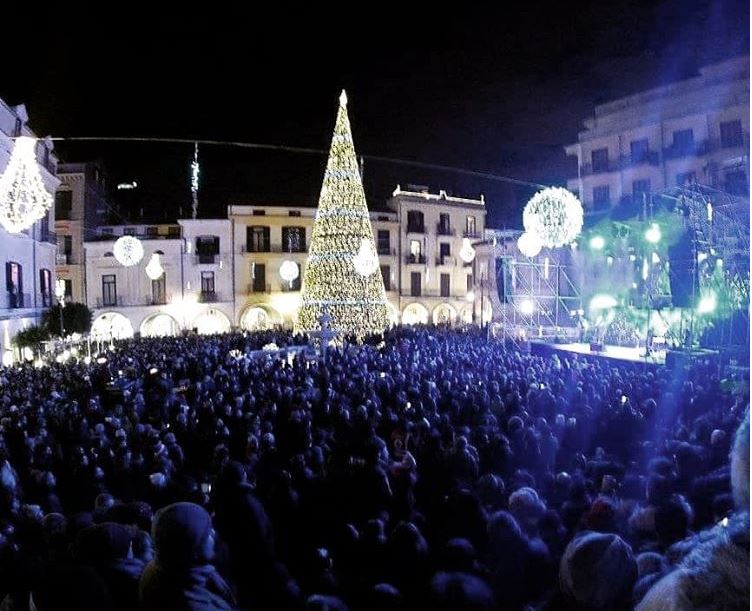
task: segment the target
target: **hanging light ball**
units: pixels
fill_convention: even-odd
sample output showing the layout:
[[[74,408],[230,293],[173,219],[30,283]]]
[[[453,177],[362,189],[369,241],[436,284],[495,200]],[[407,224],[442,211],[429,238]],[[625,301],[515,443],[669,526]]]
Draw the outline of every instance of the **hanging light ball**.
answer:
[[[523,255],[530,258],[537,256],[540,252],[543,245],[540,237],[536,234],[528,232],[524,232],[517,240],[517,244],[518,248]]]
[[[113,253],[117,261],[122,265],[128,267],[138,264],[142,259],[144,255],[144,251],[143,246],[139,240],[133,236],[126,235],[117,239],[113,247]]]
[[[10,233],[18,233],[28,228],[45,215],[52,204],[52,196],[46,189],[37,164],[35,150],[37,139],[23,136],[16,138],[11,157],[5,170],[0,179],[0,223]]]
[[[358,274],[364,277],[372,275],[378,268],[378,257],[372,240],[362,237],[359,250],[353,259],[353,263]]]
[[[566,189],[559,187],[552,187],[541,190],[532,197],[525,206],[523,213],[523,224],[526,232],[535,234],[541,239],[543,246],[550,248],[557,248],[573,242],[579,235],[582,229],[583,221],[583,211],[582,204],[576,196]]]
[[[164,273],[164,268],[162,267],[158,253],[153,253],[145,269],[146,274],[151,280],[155,281],[161,278]]]
[[[463,240],[461,249],[459,253],[460,257],[465,263],[469,263],[473,261],[476,253],[475,250],[471,244],[469,238],[464,238]]]
[[[290,260],[284,260],[280,266],[279,271],[280,277],[285,281],[291,283],[298,278],[299,274],[299,270],[298,266],[294,261]]]

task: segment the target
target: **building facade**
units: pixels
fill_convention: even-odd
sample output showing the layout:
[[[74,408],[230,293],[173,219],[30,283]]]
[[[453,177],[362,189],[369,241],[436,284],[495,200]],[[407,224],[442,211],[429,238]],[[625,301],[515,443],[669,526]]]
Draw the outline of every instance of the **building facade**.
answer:
[[[80,303],[87,303],[84,242],[94,237],[104,220],[107,208],[105,175],[101,167],[94,163],[76,163],[74,164],[59,164],[58,169],[59,187],[55,194],[55,233],[57,234],[58,246],[56,261],[56,274],[65,284],[65,300]]]
[[[0,299],[0,340],[2,347],[2,363],[8,364],[18,359],[20,355],[13,345],[13,337],[21,330],[38,323],[44,308],[51,306],[54,299],[54,290],[56,257],[55,214],[53,205],[45,217],[26,230],[15,234],[8,233],[0,226],[0,257],[5,267],[5,288]],[[22,136],[36,137],[28,125],[28,116],[24,105],[9,106],[0,99],[0,173],[4,172],[11,156],[15,137]],[[53,143],[49,140],[39,140],[36,147],[37,163],[46,189],[51,194],[55,192],[59,183],[57,176],[57,159],[53,152]]]
[[[300,304],[302,280],[316,212],[312,206],[230,205],[227,220],[180,220],[174,225],[131,225],[102,227],[97,236],[85,242],[87,302],[96,314],[92,334],[100,336],[163,335],[188,330],[204,333],[224,332],[232,328],[254,330],[278,326],[291,327]],[[485,323],[492,319],[490,292],[496,283],[488,279],[488,265],[492,252],[482,248],[485,223],[485,201],[424,192],[397,189],[384,208],[369,212],[382,275],[393,322],[410,324],[429,322],[454,324],[481,321],[480,306],[483,301]],[[144,248],[144,257],[136,266],[124,267],[114,259],[113,248],[116,238],[128,234],[138,236]],[[458,255],[466,238],[478,247],[476,259],[467,265]],[[164,276],[156,281],[147,277],[146,266],[155,254],[164,268]]]
[[[578,142],[565,147],[566,154],[578,158],[578,176],[568,181],[568,188],[578,194],[587,211],[600,211],[634,201],[641,202],[646,194],[674,187],[697,183],[715,188],[730,194],[749,197],[749,57],[742,57],[701,68],[699,76],[623,98],[595,107],[594,116],[584,121],[585,130],[579,133]]]

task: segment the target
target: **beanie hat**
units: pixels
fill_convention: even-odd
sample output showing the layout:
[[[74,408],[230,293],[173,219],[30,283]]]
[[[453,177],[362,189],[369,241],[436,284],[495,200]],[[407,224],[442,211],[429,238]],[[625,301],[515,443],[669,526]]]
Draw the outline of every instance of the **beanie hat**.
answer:
[[[201,557],[202,547],[212,531],[211,517],[205,509],[198,505],[186,502],[178,502],[163,508],[155,516],[152,535],[155,545],[158,562],[166,567],[188,567],[204,563],[205,559]]]
[[[562,593],[582,608],[608,609],[621,606],[624,602],[629,600],[638,575],[637,566],[631,547],[617,535],[587,532],[571,541],[565,551],[560,564],[559,580]]]

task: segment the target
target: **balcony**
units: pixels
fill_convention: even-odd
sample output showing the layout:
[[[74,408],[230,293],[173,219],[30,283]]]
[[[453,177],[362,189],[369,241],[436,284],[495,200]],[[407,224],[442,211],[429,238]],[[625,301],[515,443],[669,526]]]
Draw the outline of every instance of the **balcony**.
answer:
[[[416,223],[408,223],[407,228],[407,233],[412,233],[425,234],[425,225],[421,223],[420,224]]]
[[[647,150],[649,151],[644,151],[638,154],[622,156],[620,159],[620,164],[622,168],[626,168],[644,165],[658,166],[660,162],[660,154],[656,151]]]
[[[17,309],[33,307],[29,294],[12,291],[7,291],[7,296],[6,307],[9,309]]]
[[[97,298],[96,303],[97,308],[114,307],[123,306],[125,305],[124,301],[122,297],[116,297],[114,298]]]
[[[448,236],[455,236],[455,230],[449,226],[439,223],[436,230],[437,235]]]
[[[213,303],[219,301],[217,293],[214,291],[201,291],[199,294],[199,303]]]
[[[215,264],[216,262],[217,254],[196,254],[194,258],[196,264]]]
[[[463,233],[463,238],[469,238],[480,239],[481,237],[481,232],[476,230],[472,230],[466,229]]]
[[[377,245],[377,255],[390,256],[396,255],[396,251],[388,245]]]
[[[72,262],[72,253],[58,253],[56,256],[56,265],[70,265]]]
[[[680,158],[705,155],[711,151],[710,140],[702,140],[702,141],[684,144],[677,144],[675,143],[663,150],[664,159],[676,159]]]
[[[260,244],[254,245],[250,244],[241,245],[240,252],[243,254],[284,253],[307,253],[307,249],[295,249],[283,248],[281,244]]]
[[[456,258],[449,256],[440,256],[436,258],[436,266],[448,266],[452,267],[456,265]]]
[[[407,255],[406,260],[406,264],[426,264],[426,257],[423,255],[414,255],[410,254],[412,255]]]
[[[610,159],[605,163],[599,163],[594,165],[591,163],[580,165],[580,171],[581,175],[586,176],[618,171],[620,168],[620,161]]]
[[[269,283],[258,282],[253,282],[248,285],[247,293],[271,293],[271,284]]]

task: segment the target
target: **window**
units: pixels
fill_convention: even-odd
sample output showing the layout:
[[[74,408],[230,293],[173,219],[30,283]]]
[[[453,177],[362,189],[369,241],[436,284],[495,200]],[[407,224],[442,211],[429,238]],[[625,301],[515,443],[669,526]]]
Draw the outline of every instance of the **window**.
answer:
[[[169,227],[168,228],[168,237],[172,238],[179,237],[180,237],[180,226],[171,226]]]
[[[23,124],[21,119],[17,117],[15,120],[14,133],[14,137],[18,137],[22,135],[22,126]]]
[[[440,264],[448,264],[448,261],[446,261],[451,255],[450,243],[439,243],[439,259]]]
[[[51,271],[48,269],[39,269],[40,283],[40,291],[42,298],[42,303],[43,307],[48,307],[52,305],[52,280]]]
[[[55,194],[55,214],[56,220],[70,220],[72,212],[72,191],[68,190],[58,190]]]
[[[466,292],[469,293],[474,290],[473,289],[473,276],[472,274],[468,274],[466,278]]]
[[[102,276],[102,306],[117,306],[117,295],[116,276],[112,274]]]
[[[154,237],[158,236],[159,232],[157,226],[148,226],[147,229],[147,237]]]
[[[381,265],[380,268],[382,278],[384,286],[387,291],[391,290],[391,274],[389,265]]]
[[[214,272],[201,271],[201,293],[215,293]]]
[[[609,162],[608,149],[606,148],[592,150],[591,154],[592,172],[603,172],[608,171]]]
[[[450,287],[451,275],[443,272],[440,276],[440,293],[441,297],[450,297]]]
[[[301,211],[297,210],[290,210],[288,213],[290,217],[300,217],[301,215]]]
[[[252,265],[252,292],[266,292],[266,283],[265,264],[256,263]]]
[[[252,213],[252,215],[257,216],[264,216],[266,211],[264,210],[253,210]]]
[[[282,249],[286,252],[306,252],[306,231],[305,227],[282,227]]]
[[[594,209],[603,209],[609,207],[610,203],[610,188],[607,184],[603,186],[594,187],[593,192],[593,205]]]
[[[410,249],[409,262],[414,263],[419,263],[423,262],[422,247],[422,242],[419,240],[410,240]]]
[[[64,279],[64,284],[65,288],[64,293],[66,300],[68,300],[72,299],[72,280],[70,279]]]
[[[416,297],[421,295],[421,272],[411,272],[411,296]]]
[[[414,210],[410,210],[407,214],[407,232],[422,233],[424,232],[424,214],[420,211]]]
[[[630,142],[630,151],[632,163],[639,163],[647,160],[649,147],[648,138],[636,140]]]
[[[465,235],[469,237],[473,237],[477,235],[476,232],[476,216],[467,216],[466,219]]]
[[[642,179],[640,180],[636,180],[632,182],[632,191],[633,195],[638,201],[642,201],[642,195],[650,193],[650,179]]]
[[[391,251],[390,236],[390,231],[381,229],[377,231],[377,250],[378,254],[388,255]]]
[[[676,185],[682,187],[696,182],[696,175],[694,171],[680,173],[676,175]]]
[[[164,272],[159,279],[151,281],[152,295],[152,305],[161,305],[166,304],[166,275]]]
[[[270,228],[267,226],[247,226],[246,247],[246,252],[270,252]]]
[[[441,235],[450,235],[450,215],[446,213],[441,213],[439,217],[438,232]]]
[[[694,135],[692,129],[684,129],[684,130],[673,131],[673,147],[677,153],[691,153],[694,147]]]
[[[721,146],[725,148],[739,146],[743,145],[743,136],[741,122],[740,120],[733,120],[735,121],[721,122],[720,124]]]
[[[196,252],[200,264],[211,264],[215,262],[215,257],[220,253],[220,238],[217,236],[200,236],[196,238]]]

